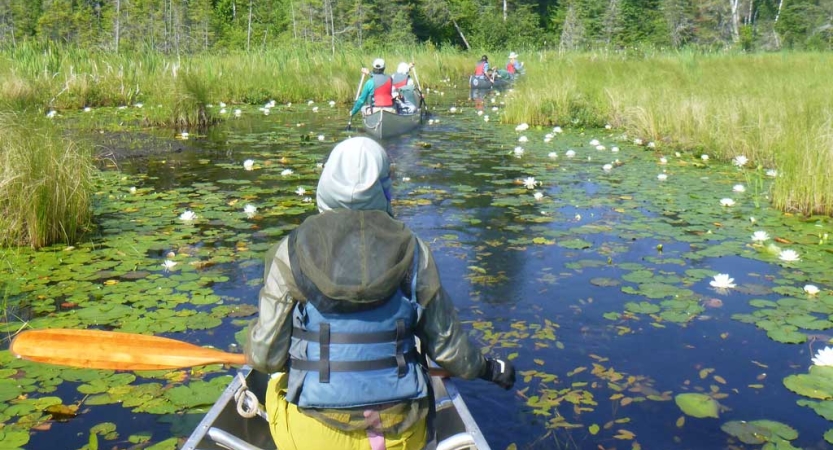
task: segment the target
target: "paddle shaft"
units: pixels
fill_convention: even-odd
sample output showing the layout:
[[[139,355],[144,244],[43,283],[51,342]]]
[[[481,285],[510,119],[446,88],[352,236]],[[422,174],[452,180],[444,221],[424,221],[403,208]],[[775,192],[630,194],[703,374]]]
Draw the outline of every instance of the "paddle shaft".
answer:
[[[365,74],[363,70],[362,75],[360,81],[358,85],[357,92],[354,101],[358,101],[364,82],[365,78]],[[352,128],[352,115],[351,115],[348,120],[347,131],[350,131]]]
[[[56,329],[25,330],[15,337],[10,347],[12,353],[21,358],[42,363],[92,369],[104,369],[130,371],[153,370],[166,370],[218,363],[234,365],[242,365],[246,363],[245,355],[208,348],[169,338],[147,335],[96,330]],[[451,377],[450,373],[440,368],[430,368],[430,376]]]

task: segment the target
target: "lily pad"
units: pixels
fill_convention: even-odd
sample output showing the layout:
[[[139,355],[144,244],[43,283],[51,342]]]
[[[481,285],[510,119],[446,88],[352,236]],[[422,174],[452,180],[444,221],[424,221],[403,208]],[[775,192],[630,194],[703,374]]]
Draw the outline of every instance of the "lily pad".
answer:
[[[675,396],[675,402],[682,411],[687,415],[698,418],[705,418],[710,417],[715,418],[719,418],[719,403],[714,399],[708,395],[697,393],[684,393]]]
[[[757,420],[755,421],[731,421],[724,424],[720,427],[723,431],[737,438],[743,443],[753,445],[768,442],[775,442],[783,440],[795,440],[798,436],[797,431],[787,425],[778,422],[767,420]]]

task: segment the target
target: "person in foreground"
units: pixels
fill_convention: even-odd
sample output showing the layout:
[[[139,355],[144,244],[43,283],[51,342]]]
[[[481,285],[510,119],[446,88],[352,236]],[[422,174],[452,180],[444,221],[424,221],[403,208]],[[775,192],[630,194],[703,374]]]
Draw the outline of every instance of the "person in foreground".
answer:
[[[372,106],[372,111],[378,109],[389,108],[393,111],[394,102],[393,99],[393,85],[391,77],[385,74],[385,60],[378,58],[373,61],[371,77],[366,82],[350,113],[351,118],[366,105]],[[366,75],[370,73],[367,69],[363,68],[362,73]]]
[[[510,361],[484,358],[459,323],[452,301],[440,282],[439,272],[428,246],[392,215],[390,165],[386,152],[375,140],[355,136],[335,145],[324,168],[316,191],[319,214],[311,216],[267,253],[263,285],[259,297],[259,315],[248,328],[247,363],[257,370],[272,373],[265,401],[272,435],[279,449],[360,449],[365,450],[422,449],[434,439],[429,418],[434,413],[429,377],[424,366],[426,356],[454,376],[468,380],[480,377],[509,390],[515,383],[515,370]]]

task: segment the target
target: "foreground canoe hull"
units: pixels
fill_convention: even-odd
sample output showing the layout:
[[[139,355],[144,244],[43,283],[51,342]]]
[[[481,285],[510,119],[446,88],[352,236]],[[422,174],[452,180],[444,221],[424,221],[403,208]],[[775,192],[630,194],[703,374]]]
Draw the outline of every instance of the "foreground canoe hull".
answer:
[[[267,376],[244,365],[238,376],[232,381],[209,411],[183,446],[181,450],[218,450],[223,449],[244,450],[275,450],[275,444],[271,437],[267,420],[262,416],[256,416],[250,419],[243,418],[238,414],[234,394],[242,384],[243,377],[247,386],[262,403],[268,380]],[[437,450],[489,450],[489,446],[459,393],[451,380],[432,377],[432,383],[434,387],[437,409],[436,425],[438,438]]]
[[[422,114],[418,111],[412,114],[398,114],[392,111],[384,110],[380,110],[371,114],[363,116],[363,124],[365,132],[377,139],[386,139],[410,132],[418,127],[422,122]]]

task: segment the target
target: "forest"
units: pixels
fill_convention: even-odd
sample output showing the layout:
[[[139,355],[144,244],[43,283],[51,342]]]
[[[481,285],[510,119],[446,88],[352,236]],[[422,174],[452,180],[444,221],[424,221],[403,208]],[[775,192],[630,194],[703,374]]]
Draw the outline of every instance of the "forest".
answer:
[[[833,0],[558,0],[540,1],[518,0],[319,0],[0,0],[0,45],[9,48],[25,42],[50,42],[110,52],[155,51],[174,54],[240,50],[251,51],[302,42],[335,51],[345,46],[370,50],[417,44],[452,47],[464,50],[494,49],[579,51],[603,49],[615,51],[644,48],[671,50],[691,48],[719,51],[829,50],[833,44]]]

